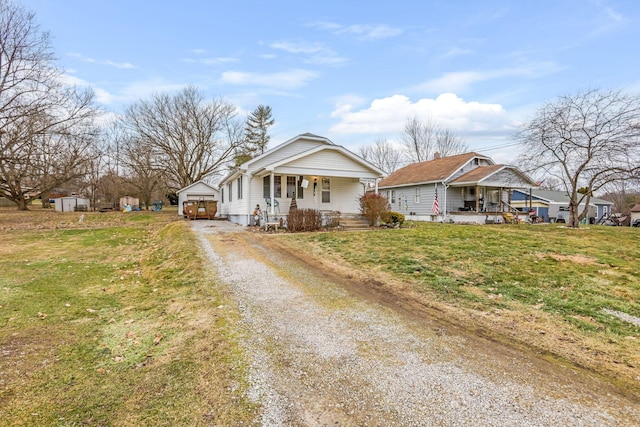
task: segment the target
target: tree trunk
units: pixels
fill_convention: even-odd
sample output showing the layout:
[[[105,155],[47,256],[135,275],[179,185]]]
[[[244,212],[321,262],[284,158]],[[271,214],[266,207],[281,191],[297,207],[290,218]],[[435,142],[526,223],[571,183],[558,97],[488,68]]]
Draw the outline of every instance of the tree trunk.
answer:
[[[22,198],[18,199],[20,200],[15,201],[17,205],[17,210],[22,211],[30,210],[28,208],[28,203],[26,199]]]
[[[40,197],[42,202],[42,207],[47,209],[51,207],[50,204],[50,193],[48,192],[44,193],[42,193]]]
[[[568,225],[573,228],[579,228],[579,222],[578,205],[574,201],[570,201],[569,206],[569,223]]]

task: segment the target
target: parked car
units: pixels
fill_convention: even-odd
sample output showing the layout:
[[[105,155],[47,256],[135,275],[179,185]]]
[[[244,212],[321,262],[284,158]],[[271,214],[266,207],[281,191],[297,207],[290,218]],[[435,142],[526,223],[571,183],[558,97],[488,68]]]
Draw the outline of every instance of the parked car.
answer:
[[[631,225],[633,227],[640,227],[640,218],[638,218],[634,220]]]

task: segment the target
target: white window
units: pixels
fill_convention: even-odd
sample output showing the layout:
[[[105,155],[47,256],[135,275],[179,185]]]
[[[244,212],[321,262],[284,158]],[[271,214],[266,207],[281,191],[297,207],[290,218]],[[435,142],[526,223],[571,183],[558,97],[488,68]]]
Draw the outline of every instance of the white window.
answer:
[[[280,198],[281,196],[282,185],[281,184],[281,176],[277,175],[278,176],[274,176],[274,198]],[[265,198],[270,197],[270,176],[265,176],[263,179],[263,197]]]
[[[282,181],[281,176],[274,176],[274,198],[278,198],[282,197]]]
[[[237,196],[238,200],[241,200],[243,197],[243,183],[242,176],[239,176],[237,180]]]
[[[228,185],[228,194],[229,202],[232,202],[232,183],[231,181]]]
[[[417,187],[415,188],[414,203],[419,204],[420,202],[420,191],[419,187]]]
[[[330,203],[330,178],[322,178],[322,185],[321,189],[322,193],[322,203]]]
[[[296,191],[296,177],[294,176],[287,176],[286,179],[286,197],[288,198],[292,198]]]

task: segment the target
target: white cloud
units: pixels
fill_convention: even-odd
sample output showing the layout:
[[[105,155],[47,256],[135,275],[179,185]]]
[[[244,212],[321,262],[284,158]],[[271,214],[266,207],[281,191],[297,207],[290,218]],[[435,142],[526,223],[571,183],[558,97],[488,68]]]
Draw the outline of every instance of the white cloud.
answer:
[[[472,101],[468,102],[452,93],[444,93],[433,99],[425,98],[412,102],[407,96],[397,95],[375,100],[366,108],[355,110],[354,103],[338,103],[331,116],[340,120],[329,130],[334,133],[345,134],[397,134],[401,133],[407,118],[414,116],[432,118],[444,127],[450,129],[470,142],[470,138],[481,138],[485,140],[499,139],[512,132],[515,126],[513,120],[500,104],[490,104]]]
[[[337,23],[321,21],[310,23],[307,26],[329,31],[337,35],[355,35],[359,40],[370,41],[387,38],[395,37],[403,33],[403,29],[394,27],[384,24],[362,24],[342,25]]]
[[[112,67],[122,69],[133,69],[138,68],[132,64],[128,62],[117,62],[110,60],[97,60],[93,58],[87,57],[79,53],[70,53],[67,55],[85,62],[102,65],[106,65]]]
[[[339,65],[347,62],[347,58],[339,56],[335,51],[327,47],[321,43],[312,43],[301,41],[279,41],[270,43],[269,47],[273,49],[282,50],[288,53],[306,55],[305,63],[332,65]]]
[[[439,93],[448,92],[454,92],[459,93],[468,90],[473,84],[494,79],[512,77],[533,78],[537,78],[560,71],[564,68],[553,62],[539,62],[539,63],[524,65],[508,68],[484,71],[458,71],[446,73],[440,77],[426,81],[414,87],[414,90]]]
[[[127,95],[117,96],[118,100],[129,102],[135,102],[147,98],[153,94],[158,93],[169,93],[181,90],[188,85],[181,83],[174,83],[168,82],[163,79],[156,78],[149,80],[134,82],[122,88],[120,92]]]
[[[357,35],[361,40],[374,40],[388,38],[397,36],[403,33],[403,30],[398,28],[394,28],[384,24],[380,25],[364,25],[357,24],[353,25],[350,25],[337,32]]]
[[[297,89],[306,85],[312,80],[318,77],[318,73],[312,71],[299,69],[284,72],[268,73],[262,74],[249,72],[229,71],[223,73],[221,77],[221,82],[236,85],[269,87],[269,88],[290,90]]]

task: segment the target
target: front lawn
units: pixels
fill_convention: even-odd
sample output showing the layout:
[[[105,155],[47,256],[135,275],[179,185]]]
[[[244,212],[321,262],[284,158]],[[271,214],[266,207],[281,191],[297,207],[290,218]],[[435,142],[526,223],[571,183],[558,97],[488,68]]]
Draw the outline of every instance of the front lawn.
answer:
[[[445,315],[474,322],[467,327],[491,328],[500,334],[568,358],[577,363],[615,377],[627,380],[636,387],[640,378],[640,247],[640,231],[634,228],[594,226],[577,229],[564,228],[551,225],[462,225],[431,223],[416,223],[406,228],[347,233],[336,232],[282,236],[286,244],[308,251],[313,257],[350,266],[368,275],[406,284],[434,306],[445,307]]]
[[[32,212],[0,211],[0,413],[1,425],[111,425],[115,426],[162,425],[248,425],[255,413],[253,404],[247,401],[244,392],[247,386],[245,359],[238,345],[237,312],[224,296],[211,270],[206,267],[187,223],[172,213],[60,213],[36,209]]]

